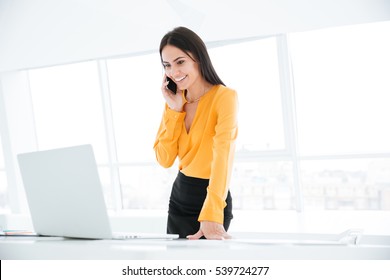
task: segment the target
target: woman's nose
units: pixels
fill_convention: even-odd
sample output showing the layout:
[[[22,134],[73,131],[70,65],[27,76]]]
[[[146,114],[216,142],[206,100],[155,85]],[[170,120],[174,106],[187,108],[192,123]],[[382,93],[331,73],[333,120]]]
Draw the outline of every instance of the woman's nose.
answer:
[[[173,77],[176,73],[177,72],[177,68],[176,68],[173,66],[172,66],[168,69],[166,69],[166,72],[167,76]]]

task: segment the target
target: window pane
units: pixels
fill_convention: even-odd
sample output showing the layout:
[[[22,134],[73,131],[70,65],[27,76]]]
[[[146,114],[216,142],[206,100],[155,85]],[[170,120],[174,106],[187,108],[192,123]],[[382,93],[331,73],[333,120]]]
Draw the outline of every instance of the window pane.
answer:
[[[146,165],[144,166],[129,166],[120,168],[120,174],[122,191],[123,205],[123,209],[168,209],[169,197],[171,191],[171,187],[177,174],[177,170],[173,169],[165,169],[156,165]]]
[[[97,66],[96,62],[89,62],[53,67],[29,71],[32,97],[36,127],[38,144],[40,149],[48,149],[89,143],[93,145],[96,158],[98,163],[107,163],[107,158],[106,137],[105,133]]]
[[[390,152],[390,132],[388,125],[390,118],[389,101],[390,85],[389,81],[390,73],[390,22],[377,23],[328,29],[318,31],[292,34],[290,40],[292,51],[297,112],[299,145],[301,153],[305,155],[320,154]]]
[[[271,161],[267,162],[235,162],[230,187],[232,194],[234,208],[252,210],[256,209],[279,210],[287,210],[295,208],[293,185],[293,180],[292,163],[285,161]]]
[[[155,54],[133,57],[122,59],[114,59],[107,62],[108,68],[113,117],[119,162],[150,161],[155,161],[153,146],[156,135],[160,122],[165,102],[160,91],[163,75],[162,68],[159,56],[156,52]]]
[[[261,40],[226,46],[210,49],[210,56],[218,74],[227,86],[237,90],[239,101],[239,135],[237,141],[237,151],[254,151],[279,150],[285,148],[279,75],[276,38],[270,38]]]
[[[304,200],[306,209],[318,209],[343,210],[347,209],[358,210],[390,210],[390,159],[336,159],[332,160],[305,160],[301,162],[301,170]]]

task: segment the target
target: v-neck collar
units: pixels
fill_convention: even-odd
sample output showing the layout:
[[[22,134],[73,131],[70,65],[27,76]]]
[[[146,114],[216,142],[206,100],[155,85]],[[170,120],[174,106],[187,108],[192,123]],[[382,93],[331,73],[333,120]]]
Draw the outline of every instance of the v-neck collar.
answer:
[[[190,135],[190,134],[193,129],[195,123],[196,125],[196,121],[198,117],[198,115],[199,107],[208,96],[211,92],[213,92],[218,85],[213,85],[202,97],[198,102],[197,107],[196,106],[194,117],[190,125],[188,130],[187,130],[185,122],[185,119],[183,122],[184,130],[186,134],[186,135]],[[185,90],[183,90],[182,93],[183,99],[187,101],[185,98]]]

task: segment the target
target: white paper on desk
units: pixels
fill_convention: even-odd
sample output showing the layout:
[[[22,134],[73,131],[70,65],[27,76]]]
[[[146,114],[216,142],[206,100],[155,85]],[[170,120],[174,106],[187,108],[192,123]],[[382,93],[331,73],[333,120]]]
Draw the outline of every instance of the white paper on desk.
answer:
[[[272,238],[272,234],[270,234],[270,238],[260,234],[257,238],[256,235],[249,238],[243,238],[229,239],[233,242],[252,244],[273,244],[308,245],[349,245],[353,244],[356,245],[359,241],[363,231],[362,229],[350,229],[338,234],[334,235],[334,234],[329,235],[317,234],[303,234],[300,237],[296,234],[292,234],[291,236],[296,238],[288,238],[288,234],[283,234],[287,237]]]

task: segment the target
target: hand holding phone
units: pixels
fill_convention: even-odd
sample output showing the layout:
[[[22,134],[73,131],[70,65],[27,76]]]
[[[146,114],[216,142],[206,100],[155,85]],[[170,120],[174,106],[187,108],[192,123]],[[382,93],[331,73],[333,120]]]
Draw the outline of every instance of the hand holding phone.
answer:
[[[183,111],[183,107],[185,103],[183,99],[183,98],[182,94],[176,94],[179,89],[174,81],[165,75],[164,76],[162,86],[161,88],[163,96],[169,108],[178,112],[182,112]]]
[[[177,90],[177,86],[176,84],[171,78],[167,77],[166,79],[168,82],[167,89],[168,89],[174,94],[176,94]]]

